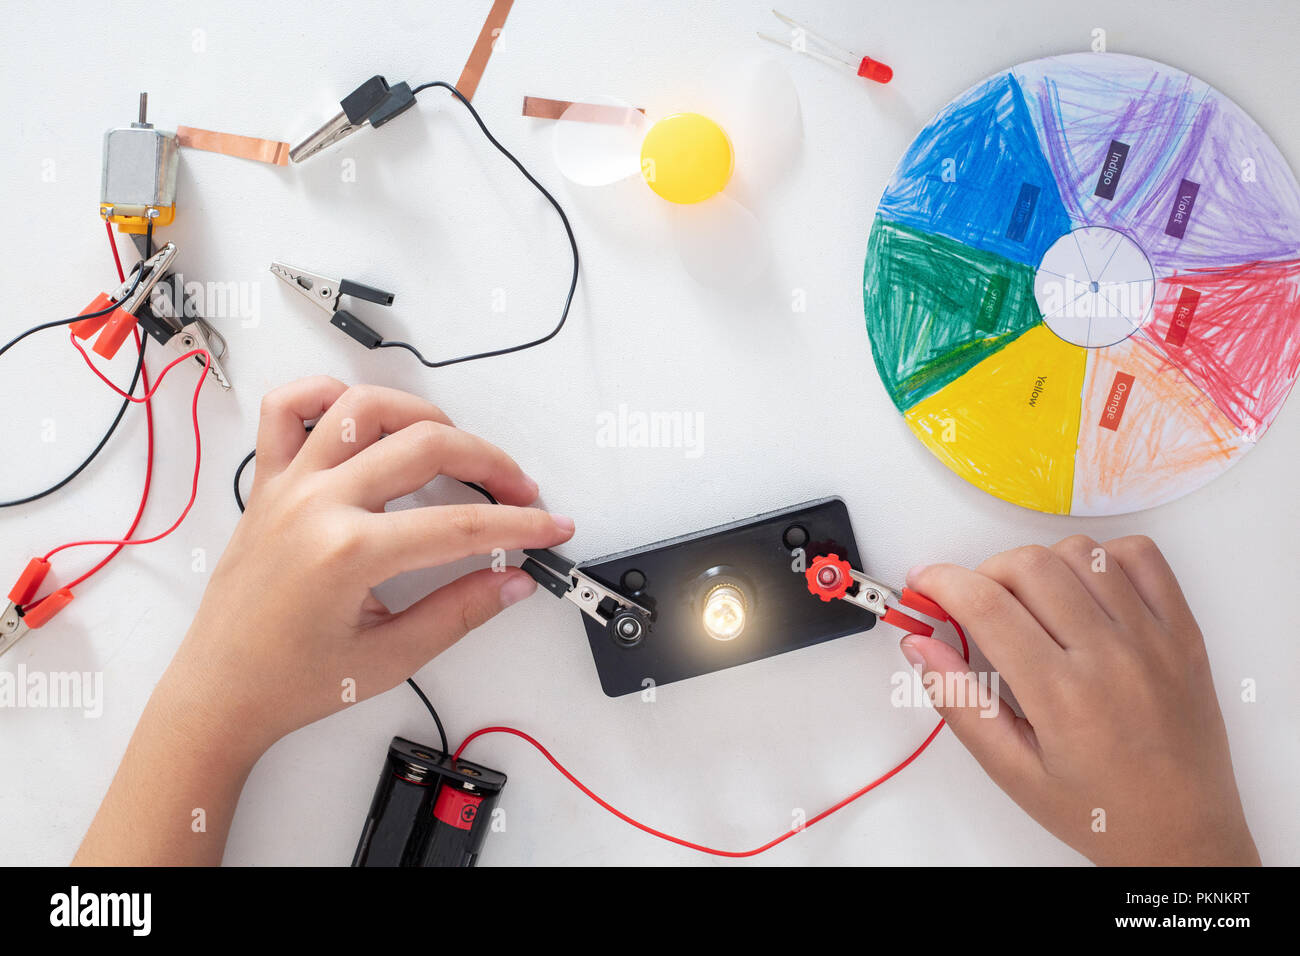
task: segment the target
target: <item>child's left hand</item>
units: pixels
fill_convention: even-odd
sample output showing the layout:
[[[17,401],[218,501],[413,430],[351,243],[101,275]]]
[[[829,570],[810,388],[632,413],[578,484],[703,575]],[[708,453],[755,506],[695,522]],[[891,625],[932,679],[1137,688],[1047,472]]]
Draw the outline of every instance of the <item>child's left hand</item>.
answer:
[[[398,574],[494,551],[556,546],[573,536],[573,521],[527,506],[537,499],[538,488],[513,459],[484,440],[456,428],[438,408],[410,394],[374,386],[349,387],[329,378],[312,378],[269,392],[263,403],[256,455],[256,470],[247,511],[214,572],[193,624],[169,671],[169,678],[214,686],[222,714],[241,723],[262,745],[346,706],[344,690],[354,686],[357,701],[391,689],[474,628],[535,590],[535,582],[518,568],[467,574],[399,613],[391,613],[372,595],[371,588]],[[387,513],[384,504],[419,489],[440,475],[481,483],[501,502],[432,506]],[[302,423],[318,415],[319,423],[307,434]]]
[[[214,572],[192,626],[149,702],[121,766],[76,858],[76,863],[162,864],[219,862],[240,789],[253,764],[272,743],[298,728],[395,686],[474,628],[535,590],[533,579],[517,568],[475,571],[449,583],[402,612],[392,614],[372,595],[371,588],[405,571],[441,565],[496,549],[550,548],[572,537],[573,521],[527,506],[537,499],[538,487],[504,451],[453,426],[437,407],[406,393],[373,386],[352,387],[321,376],[273,390],[263,401],[257,444],[255,477],[247,510]],[[441,475],[481,484],[501,502],[422,507],[387,514],[385,503],[415,491]],[[319,419],[309,434],[303,423]]]

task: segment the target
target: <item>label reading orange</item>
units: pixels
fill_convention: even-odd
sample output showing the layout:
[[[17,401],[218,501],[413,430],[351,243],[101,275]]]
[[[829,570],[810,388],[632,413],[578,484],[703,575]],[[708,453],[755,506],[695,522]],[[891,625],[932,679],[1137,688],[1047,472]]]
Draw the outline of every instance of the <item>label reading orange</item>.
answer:
[[[1135,380],[1133,375],[1117,370],[1099,425],[1113,431],[1117,431]]]

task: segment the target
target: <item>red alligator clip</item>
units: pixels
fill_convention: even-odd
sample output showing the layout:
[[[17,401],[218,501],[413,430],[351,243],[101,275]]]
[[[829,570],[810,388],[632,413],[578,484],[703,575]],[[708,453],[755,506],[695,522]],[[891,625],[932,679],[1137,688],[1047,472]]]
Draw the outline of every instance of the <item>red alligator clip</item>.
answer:
[[[136,313],[143,307],[156,284],[170,269],[176,254],[176,246],[170,241],[154,255],[136,267],[138,271],[126,280],[111,294],[100,293],[80,314],[90,316],[71,325],[73,334],[84,340],[100,332],[93,349],[96,353],[107,359],[113,358],[138,321]]]
[[[804,572],[809,592],[824,602],[836,599],[844,600],[871,612],[884,622],[922,636],[932,636],[935,628],[887,604],[896,597],[892,590],[872,580],[850,566],[848,562],[833,553],[815,557]],[[897,603],[939,622],[948,622],[952,619],[939,605],[905,587],[897,597]]]
[[[0,655],[4,654],[30,630],[43,626],[72,601],[73,595],[69,588],[62,588],[33,603],[34,599],[50,568],[50,562],[42,558],[32,558],[8,594],[11,603],[0,616]]]

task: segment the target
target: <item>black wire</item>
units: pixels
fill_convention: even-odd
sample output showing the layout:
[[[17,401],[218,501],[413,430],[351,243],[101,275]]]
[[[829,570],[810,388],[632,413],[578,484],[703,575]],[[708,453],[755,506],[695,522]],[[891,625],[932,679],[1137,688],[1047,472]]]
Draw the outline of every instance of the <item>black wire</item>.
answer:
[[[445,730],[437,712],[432,703],[413,678],[408,678],[406,682],[418,696],[429,712],[437,728],[441,744],[441,749],[444,754],[450,754],[449,742]]]
[[[233,484],[234,496],[241,513],[246,510],[246,505],[241,493],[240,486],[241,480],[243,473],[247,467],[255,458],[256,449],[253,449],[244,457],[235,471]]]
[[[496,498],[483,487],[473,482],[465,481],[461,480],[460,483],[483,496],[489,503],[495,505],[499,503]]]
[[[442,722],[433,704],[413,678],[408,678],[406,682],[418,696],[431,715],[439,734],[442,752],[450,755],[448,739]],[[233,483],[235,499],[241,513],[247,509],[240,490],[241,478],[248,465],[254,461],[256,450],[254,447],[242,460],[236,470]],[[477,492],[494,505],[498,503],[494,496],[482,486],[468,481],[460,481],[463,485]]]
[[[123,399],[115,417],[92,451],[71,472],[58,482],[41,491],[24,497],[0,502],[0,509],[23,505],[39,500],[63,488],[83,472],[93,461],[108,443],[123,419],[130,404],[130,399]],[[69,325],[83,319],[94,318],[109,314],[118,307],[115,303],[103,310],[44,323],[30,328],[16,336],[0,347],[0,357],[29,336],[48,329]],[[130,386],[126,389],[129,395],[134,393],[142,373],[145,347],[148,340],[146,335],[142,341]],[[144,271],[137,265],[134,269],[135,277],[123,297],[129,296],[138,286]]]
[[[452,93],[466,108],[490,143],[509,160],[520,172],[547,200],[557,212],[564,227],[573,257],[573,271],[563,307],[558,323],[549,333],[535,340],[509,347],[436,362],[426,359],[414,345],[403,341],[381,340],[375,348],[400,348],[409,351],[426,367],[439,368],[474,360],[518,352],[547,342],[559,333],[567,320],[579,276],[579,255],[573,230],[566,214],[556,199],[523,165],[513,154],[494,137],[468,99],[452,85],[442,80],[419,85],[412,91],[412,97],[427,88],[440,87]],[[433,704],[413,678],[408,678],[406,682],[418,696],[430,714],[437,728],[443,753],[450,753],[449,742],[442,722]],[[240,489],[242,476],[248,465],[255,460],[255,449],[245,456],[235,471],[233,482],[234,497],[241,512],[247,508]],[[497,504],[495,497],[483,487],[464,480],[463,484],[480,494],[492,504]],[[151,222],[146,242],[151,238]]]
[[[440,719],[432,704],[413,678],[408,678],[407,682],[423,702],[431,715],[437,727],[440,737],[443,752],[450,754],[447,737]],[[483,487],[475,483],[461,480],[461,484],[479,493],[494,505],[498,503],[494,496]]]
[[[557,200],[524,166],[512,153],[495,138],[468,99],[453,85],[444,81],[434,81],[417,86],[412,92],[412,97],[426,89],[440,87],[449,91],[464,105],[490,143],[516,167],[519,171],[546,199],[559,215],[572,251],[573,263],[572,275],[559,321],[551,331],[540,338],[517,345],[440,361],[432,361],[424,357],[417,347],[407,342],[396,340],[382,340],[374,347],[406,349],[427,368],[439,368],[470,361],[518,352],[544,343],[555,337],[566,323],[576,288],[579,272],[579,255],[574,234],[567,216]]]

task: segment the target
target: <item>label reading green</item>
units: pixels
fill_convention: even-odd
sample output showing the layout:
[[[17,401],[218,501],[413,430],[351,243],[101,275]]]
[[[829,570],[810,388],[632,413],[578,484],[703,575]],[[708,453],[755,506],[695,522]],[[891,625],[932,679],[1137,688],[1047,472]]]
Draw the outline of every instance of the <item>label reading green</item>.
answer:
[[[975,323],[975,328],[982,332],[990,332],[997,328],[997,324],[1009,289],[1009,280],[1007,276],[1000,274],[995,274],[990,277]]]

